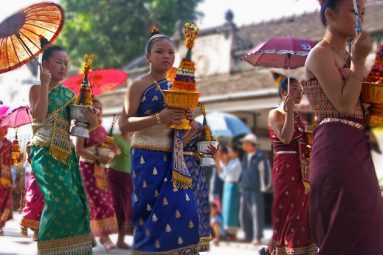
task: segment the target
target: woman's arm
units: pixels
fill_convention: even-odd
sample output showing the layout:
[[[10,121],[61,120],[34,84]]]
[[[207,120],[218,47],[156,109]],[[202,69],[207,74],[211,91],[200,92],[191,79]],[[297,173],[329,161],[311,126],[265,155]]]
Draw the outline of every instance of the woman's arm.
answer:
[[[121,131],[125,131],[129,132],[136,131],[144,129],[160,124],[164,124],[179,123],[179,121],[185,114],[185,110],[170,109],[166,108],[162,110],[159,114],[158,119],[156,115],[152,115],[143,117],[135,117],[141,102],[141,96],[143,92],[144,82],[142,78],[136,81],[129,87],[125,97],[124,110],[119,120],[119,124]]]
[[[370,39],[367,33],[362,33],[355,39],[350,76],[345,80],[343,80],[333,57],[334,53],[331,49],[319,46],[314,48],[310,53],[306,62],[308,72],[313,74],[318,80],[326,96],[333,105],[337,111],[344,115],[351,115],[355,112],[355,108],[359,100],[364,76],[364,67],[366,58],[371,48],[368,48],[368,46]]]
[[[293,137],[294,129],[294,114],[293,110],[290,109],[293,107],[287,107],[287,111],[286,116],[285,116],[279,111],[275,109],[270,111],[269,114],[268,119],[268,123],[269,127],[273,130],[276,135],[283,143],[288,144],[290,143]],[[293,100],[289,98],[288,98],[287,100]]]
[[[86,159],[95,161],[97,163],[101,163],[106,164],[110,163],[111,159],[112,158],[101,156],[96,155],[88,151],[84,148],[85,140],[85,139],[81,137],[77,137],[76,144],[76,153],[78,156]]]
[[[48,111],[48,96],[49,92],[48,92],[51,79],[51,75],[49,71],[47,70],[40,64],[40,77],[41,85],[35,85],[31,87],[29,94],[30,107],[32,115],[35,120],[40,123],[44,121],[47,115]]]

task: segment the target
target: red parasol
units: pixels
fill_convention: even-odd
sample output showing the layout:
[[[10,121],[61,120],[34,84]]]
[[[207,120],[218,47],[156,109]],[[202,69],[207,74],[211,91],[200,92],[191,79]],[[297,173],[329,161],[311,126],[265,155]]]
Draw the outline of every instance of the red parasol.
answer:
[[[124,84],[128,76],[124,71],[116,69],[101,69],[99,70],[91,71],[88,75],[89,82],[91,85],[93,95],[99,95],[105,92],[110,91]],[[63,81],[63,85],[73,91],[77,96],[80,92],[81,84],[83,80],[84,74],[78,74]]]
[[[21,106],[13,109],[9,109],[7,113],[4,114],[0,121],[0,126],[4,126],[13,128],[17,128],[24,125],[29,124],[32,122],[32,117],[29,108],[29,106]]]
[[[64,11],[59,5],[52,3],[40,3],[28,7],[17,12],[0,23],[0,74],[14,69],[32,60],[37,56],[56,39],[64,24]],[[42,42],[45,46],[41,48]]]
[[[253,49],[246,55],[242,59],[255,66],[275,67],[276,68],[293,69],[304,66],[305,60],[307,56],[311,49],[315,46],[316,42],[308,39],[304,39],[291,37],[275,37],[265,42],[260,44]]]

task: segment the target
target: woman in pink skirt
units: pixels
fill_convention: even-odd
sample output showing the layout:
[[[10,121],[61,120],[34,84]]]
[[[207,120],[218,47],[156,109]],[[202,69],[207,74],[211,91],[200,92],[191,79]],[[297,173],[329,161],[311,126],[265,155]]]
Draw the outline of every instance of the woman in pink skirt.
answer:
[[[107,165],[111,162],[112,158],[98,155],[97,150],[107,135],[107,132],[101,124],[102,118],[102,105],[100,101],[94,98],[92,106],[98,110],[99,125],[96,129],[91,131],[88,139],[81,138],[77,138],[76,148],[78,156],[80,156],[80,170],[83,180],[90,208],[90,224],[93,235],[100,238],[100,243],[104,246],[106,250],[115,249],[116,247],[108,236],[111,234],[118,233],[118,226],[113,204],[112,194],[107,181],[106,174]]]

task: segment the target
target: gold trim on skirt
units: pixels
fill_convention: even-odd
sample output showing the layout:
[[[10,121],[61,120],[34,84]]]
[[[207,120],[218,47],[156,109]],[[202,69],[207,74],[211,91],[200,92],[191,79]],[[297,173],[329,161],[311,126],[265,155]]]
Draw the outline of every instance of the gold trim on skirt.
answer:
[[[42,241],[38,241],[37,246],[38,244],[38,255],[60,255],[83,254],[92,254],[92,243],[90,234],[85,234],[85,235],[70,237],[63,238],[51,240]]]
[[[111,217],[109,218],[97,220],[90,220],[90,225],[92,232],[94,236],[100,236],[98,237],[106,236],[112,234],[118,233],[118,226],[116,217]]]
[[[26,218],[22,218],[21,222],[20,223],[21,226],[32,229],[33,230],[37,230],[39,229],[40,221],[28,219]]]

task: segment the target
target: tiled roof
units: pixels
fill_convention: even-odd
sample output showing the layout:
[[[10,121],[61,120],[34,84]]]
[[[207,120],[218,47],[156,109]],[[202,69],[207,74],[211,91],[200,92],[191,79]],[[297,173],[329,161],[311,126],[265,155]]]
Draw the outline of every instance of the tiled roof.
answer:
[[[324,36],[325,29],[320,21],[320,16],[318,11],[307,13],[297,16],[292,16],[266,22],[244,26],[239,28],[238,33],[239,37],[249,40],[255,46],[275,36],[290,36],[308,38],[315,40],[319,40]],[[383,32],[383,1],[375,1],[366,5],[366,13],[364,22],[364,26],[371,32]]]

